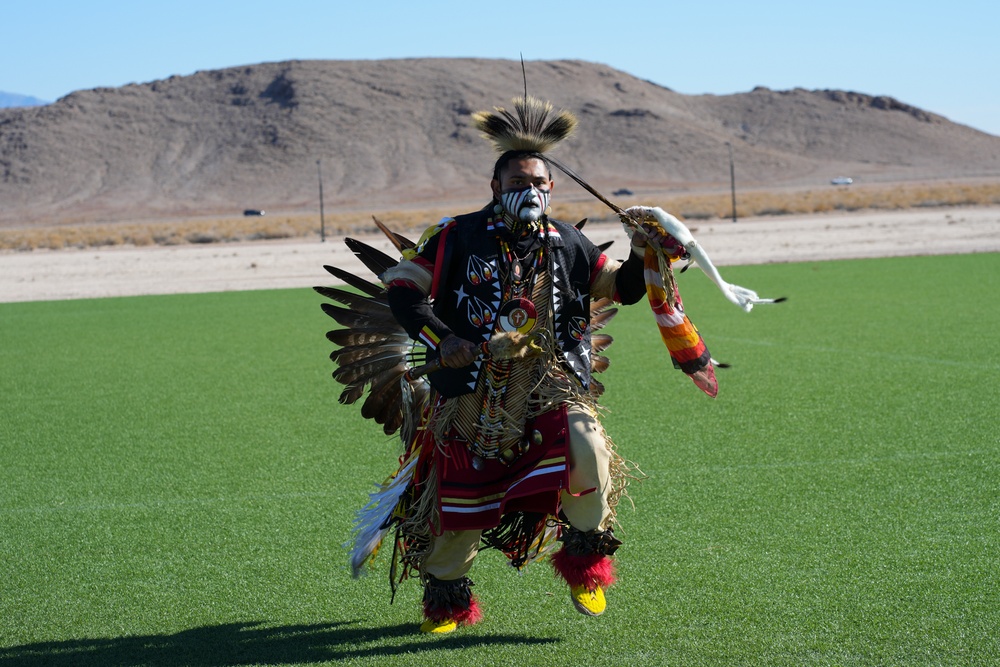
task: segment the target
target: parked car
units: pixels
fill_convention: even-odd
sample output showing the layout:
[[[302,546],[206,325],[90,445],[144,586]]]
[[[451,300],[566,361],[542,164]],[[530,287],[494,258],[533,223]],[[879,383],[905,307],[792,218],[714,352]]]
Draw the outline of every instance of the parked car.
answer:
[[[850,185],[853,183],[853,179],[849,177],[836,177],[831,180],[831,184],[836,185]]]
[[[265,216],[265,210],[252,209],[247,209],[242,213],[246,216]]]

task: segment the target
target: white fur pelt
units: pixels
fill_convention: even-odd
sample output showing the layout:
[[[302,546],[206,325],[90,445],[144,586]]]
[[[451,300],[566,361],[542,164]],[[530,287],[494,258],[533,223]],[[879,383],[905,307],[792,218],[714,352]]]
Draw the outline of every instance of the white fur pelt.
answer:
[[[682,245],[697,265],[719,288],[728,300],[741,308],[746,312],[750,312],[755,305],[777,303],[783,299],[774,299],[760,298],[755,291],[726,282],[711,261],[707,253],[696,240],[688,228],[677,218],[658,207],[635,206],[626,210],[627,215],[637,221],[649,220],[657,222],[662,228]],[[626,227],[627,233],[631,231]]]

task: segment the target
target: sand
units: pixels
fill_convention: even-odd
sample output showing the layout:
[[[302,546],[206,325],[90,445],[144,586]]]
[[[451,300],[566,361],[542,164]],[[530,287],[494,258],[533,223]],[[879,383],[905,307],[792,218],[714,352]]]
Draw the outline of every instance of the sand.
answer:
[[[314,240],[262,241],[252,243],[45,251],[0,253],[0,303],[144,295],[309,287],[334,282],[321,266],[331,264],[370,276],[338,238],[328,238],[325,243]],[[718,266],[900,256],[1000,252],[1000,207],[922,209],[894,212],[870,212],[753,219],[688,222],[695,236]],[[585,231],[595,243],[616,240],[607,253],[613,257],[623,257],[627,248],[620,224],[590,224]],[[394,251],[383,236],[358,237],[394,255]]]

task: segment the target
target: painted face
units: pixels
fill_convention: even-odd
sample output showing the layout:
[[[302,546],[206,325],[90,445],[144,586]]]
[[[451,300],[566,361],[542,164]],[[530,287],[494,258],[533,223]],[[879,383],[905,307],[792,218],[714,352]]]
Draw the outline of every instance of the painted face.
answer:
[[[501,202],[505,210],[518,220],[528,223],[536,221],[540,219],[548,207],[550,194],[548,190],[541,190],[530,184],[528,187],[521,190],[501,193]]]
[[[530,223],[541,219],[549,205],[550,196],[553,185],[547,165],[540,159],[533,157],[511,159],[503,169],[499,180],[492,180],[493,194],[508,214],[518,222]]]

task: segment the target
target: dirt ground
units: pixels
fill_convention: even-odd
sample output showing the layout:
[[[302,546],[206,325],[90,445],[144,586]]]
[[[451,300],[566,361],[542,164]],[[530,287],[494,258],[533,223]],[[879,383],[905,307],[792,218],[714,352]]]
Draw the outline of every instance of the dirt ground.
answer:
[[[0,252],[0,303],[123,296],[291,288],[333,284],[332,277],[321,268],[327,263],[370,276],[338,238],[328,238],[324,244],[316,240],[266,241],[236,244],[18,252]],[[871,212],[772,218],[744,219],[735,224],[728,220],[687,223],[717,266],[897,256],[1000,252],[1000,207],[923,209],[895,212]],[[594,242],[617,241],[607,252],[612,257],[623,257],[627,247],[620,225],[588,225],[584,231]],[[361,238],[391,254],[396,254],[384,237]]]

